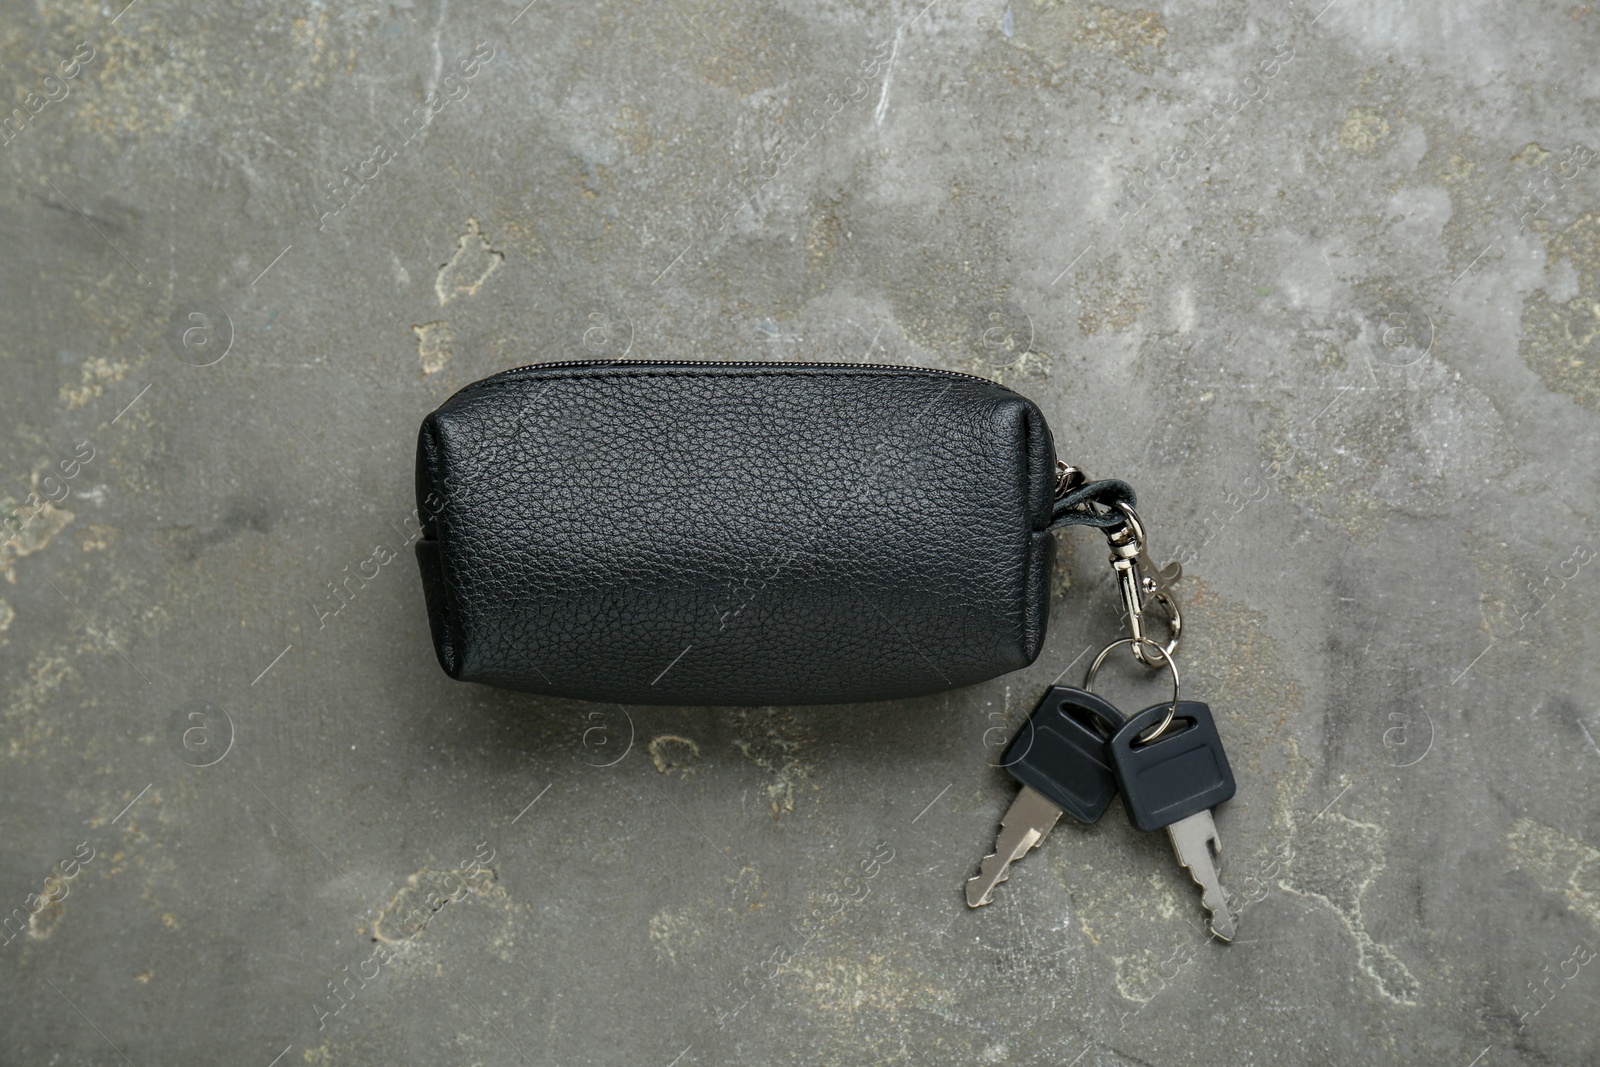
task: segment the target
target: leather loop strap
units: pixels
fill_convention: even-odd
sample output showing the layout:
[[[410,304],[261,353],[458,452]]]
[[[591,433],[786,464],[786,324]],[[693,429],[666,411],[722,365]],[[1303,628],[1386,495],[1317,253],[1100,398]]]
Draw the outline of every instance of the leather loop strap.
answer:
[[[1073,525],[1086,525],[1109,530],[1127,521],[1117,505],[1136,506],[1136,493],[1130,485],[1118,479],[1104,479],[1087,483],[1069,492],[1054,502],[1050,529]]]

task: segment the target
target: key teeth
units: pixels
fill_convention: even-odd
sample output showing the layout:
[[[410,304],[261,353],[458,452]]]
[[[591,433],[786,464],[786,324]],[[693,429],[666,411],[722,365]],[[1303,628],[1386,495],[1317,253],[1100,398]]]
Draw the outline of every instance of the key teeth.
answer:
[[[966,884],[966,901],[969,908],[975,909],[992,903],[994,890],[997,885],[1007,880],[1009,876],[1008,865],[1002,868],[998,876],[991,881],[987,879],[988,870],[998,859],[998,853],[991,853],[980,863],[979,874],[969,879]],[[978,892],[978,898],[974,900],[974,892]]]
[[[993,850],[980,863],[978,874],[967,882],[966,898],[969,908],[981,907],[991,902],[994,888],[1008,879],[1011,865],[1037,846],[1047,836],[1061,814],[1061,809],[1029,787],[1024,787],[1003,816]]]
[[[1180,863],[1186,872],[1190,874],[1191,880],[1202,892],[1202,905],[1208,914],[1208,927],[1211,935],[1224,943],[1231,943],[1236,931],[1235,919],[1228,909],[1225,899],[1215,908],[1209,900],[1213,887],[1207,886],[1196,873],[1193,867],[1180,859]],[[1215,888],[1221,894],[1221,886]]]

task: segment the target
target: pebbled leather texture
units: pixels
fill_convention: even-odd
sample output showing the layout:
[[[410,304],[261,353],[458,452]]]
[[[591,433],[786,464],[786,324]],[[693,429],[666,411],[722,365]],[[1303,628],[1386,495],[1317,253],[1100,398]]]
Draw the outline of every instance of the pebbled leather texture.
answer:
[[[431,516],[416,547],[436,649],[443,669],[455,679],[601,702],[711,705],[784,705],[870,701],[933,693],[982,681],[1031,664],[1044,642],[1054,545],[1050,531],[1055,455],[1049,430],[1036,404],[996,383],[937,370],[812,364],[652,363],[556,363],[510,371],[467,386],[425,419],[419,436],[416,495]]]

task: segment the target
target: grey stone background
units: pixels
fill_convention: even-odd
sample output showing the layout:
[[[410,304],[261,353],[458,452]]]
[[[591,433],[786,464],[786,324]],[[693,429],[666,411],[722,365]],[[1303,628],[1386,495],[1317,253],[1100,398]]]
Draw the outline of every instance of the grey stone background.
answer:
[[[1594,561],[1600,385],[1600,14],[1586,5],[1459,0],[1175,4],[967,0],[903,3],[218,3],[5,4],[0,205],[0,501],[12,517],[0,553],[0,904],[13,915],[0,950],[0,1061],[9,1064],[1378,1064],[1600,1063],[1600,749]],[[1013,791],[994,759],[1041,692],[1118,633],[1116,594],[1097,535],[1066,533],[1048,648],[1031,669],[941,698],[841,709],[621,709],[452,684],[434,664],[410,544],[412,438],[421,416],[466,382],[527,361],[619,356],[921,363],[990,375],[1038,400],[1070,462],[1135,482],[1157,555],[1185,559],[1185,691],[1214,707],[1240,786],[1220,815],[1223,881],[1244,904],[1236,945],[1208,942],[1197,897],[1161,836],[1134,833],[1118,806],[1094,829],[1063,825],[980,912],[960,897]],[[1105,691],[1128,704],[1164,690],[1126,666]]]

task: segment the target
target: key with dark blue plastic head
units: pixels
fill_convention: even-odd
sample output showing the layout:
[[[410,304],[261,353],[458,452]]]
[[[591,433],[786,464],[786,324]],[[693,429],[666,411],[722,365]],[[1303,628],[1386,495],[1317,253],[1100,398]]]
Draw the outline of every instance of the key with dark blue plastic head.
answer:
[[[1227,906],[1214,861],[1221,848],[1211,810],[1234,795],[1235,783],[1208,705],[1194,700],[1159,703],[1129,718],[1112,736],[1106,749],[1133,825],[1148,832],[1165,828],[1178,859],[1202,890],[1202,902],[1210,914],[1211,934],[1224,942],[1233,940],[1236,924]]]
[[[1006,750],[1001,765],[1024,786],[1002,819],[994,851],[983,860],[978,875],[968,880],[965,895],[970,908],[990,903],[995,886],[1008,878],[1009,866],[1045,839],[1063,812],[1087,824],[1099,820],[1118,790],[1106,747],[1106,738],[1123,724],[1125,717],[1105,699],[1083,689],[1057,686],[1050,689]]]

